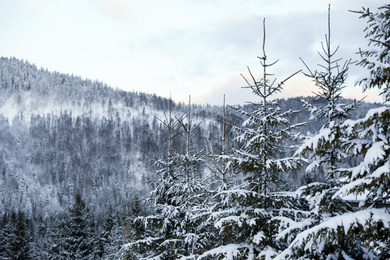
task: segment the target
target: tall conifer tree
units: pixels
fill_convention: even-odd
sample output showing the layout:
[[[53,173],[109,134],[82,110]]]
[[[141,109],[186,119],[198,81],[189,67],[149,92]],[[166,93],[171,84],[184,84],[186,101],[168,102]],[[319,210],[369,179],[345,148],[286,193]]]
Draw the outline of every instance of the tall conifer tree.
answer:
[[[209,248],[200,254],[199,259],[254,259],[273,256],[284,246],[274,239],[275,232],[279,229],[280,219],[284,214],[298,206],[293,198],[277,193],[287,171],[296,168],[300,165],[300,160],[283,153],[289,148],[284,146],[286,140],[295,134],[294,130],[299,125],[291,125],[288,118],[298,111],[282,111],[278,104],[278,99],[271,100],[278,92],[282,91],[283,83],[297,73],[290,76],[285,80],[278,83],[273,79],[267,69],[277,62],[270,63],[266,54],[265,45],[266,41],[265,20],[263,20],[263,31],[262,56],[258,57],[260,61],[262,77],[257,80],[248,66],[249,79],[243,76],[248,88],[259,98],[259,102],[250,102],[250,111],[234,108],[244,119],[243,125],[232,127],[236,135],[235,140],[239,145],[240,149],[232,149],[227,167],[232,167],[245,177],[240,185],[229,185],[228,189],[217,192],[214,198],[219,201],[209,214],[207,221],[212,228],[215,239],[210,241]],[[228,155],[222,155],[223,159]]]
[[[336,192],[339,186],[339,177],[336,171],[345,155],[342,149],[342,138],[340,127],[344,120],[350,117],[350,112],[360,103],[355,101],[350,104],[344,104],[341,102],[342,96],[342,90],[346,87],[345,82],[348,75],[350,60],[345,61],[342,66],[340,65],[341,59],[335,58],[339,47],[332,49],[331,42],[331,29],[330,6],[329,4],[328,15],[328,31],[325,37],[325,44],[322,42],[322,49],[323,53],[319,52],[320,57],[324,64],[319,65],[320,69],[313,71],[303,62],[308,71],[305,75],[312,79],[315,83],[318,92],[314,92],[316,95],[316,99],[325,101],[325,105],[321,106],[316,106],[302,100],[304,105],[310,112],[311,120],[323,120],[325,124],[321,127],[320,131],[312,136],[307,136],[303,143],[296,152],[295,156],[300,156],[307,155],[309,163],[305,171],[307,175],[315,174],[316,170],[324,172],[325,176],[318,181],[299,188],[299,195],[304,199],[309,200],[310,209],[317,220],[322,219],[323,214],[327,214],[336,215],[345,211],[346,206],[340,199],[336,197],[332,200],[332,195]]]
[[[390,214],[384,205],[389,201],[390,179],[389,165],[390,143],[389,124],[390,112],[389,107],[386,106],[369,111],[364,119],[340,121],[337,124],[337,135],[342,145],[336,147],[351,156],[355,156],[362,161],[350,168],[342,168],[334,167],[331,173],[336,175],[341,174],[341,181],[329,189],[324,189],[317,188],[318,193],[309,195],[315,200],[327,202],[321,204],[323,210],[315,224],[308,222],[305,229],[303,223],[298,223],[303,230],[292,239],[288,248],[276,258],[279,259],[389,259],[390,240],[388,235],[390,231]],[[366,29],[366,37],[380,49],[359,52],[362,56],[361,64],[369,69],[370,77],[362,79],[361,84],[366,84],[365,89],[374,87],[383,88],[382,96],[388,101],[387,91],[389,75],[385,72],[389,62],[388,53],[389,24],[390,4],[380,8],[378,13],[371,13],[368,8],[360,12],[363,18],[369,18],[369,25]],[[346,207],[338,208],[333,206],[351,200],[360,200],[360,207],[353,212],[345,212]],[[328,137],[325,141],[331,146],[336,139]],[[340,201],[332,206],[331,201]]]

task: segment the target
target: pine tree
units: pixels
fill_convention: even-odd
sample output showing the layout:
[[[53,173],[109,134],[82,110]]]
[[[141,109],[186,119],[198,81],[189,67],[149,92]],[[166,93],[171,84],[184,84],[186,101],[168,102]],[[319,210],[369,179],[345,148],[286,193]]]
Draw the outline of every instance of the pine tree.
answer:
[[[259,58],[263,71],[263,78],[257,81],[248,66],[248,71],[253,82],[252,84],[242,75],[252,92],[261,99],[261,102],[254,102],[250,103],[251,113],[241,109],[236,109],[238,113],[246,119],[240,127],[233,127],[238,134],[236,141],[242,145],[240,149],[233,149],[233,155],[231,158],[232,164],[236,165],[246,176],[246,184],[250,190],[262,194],[266,197],[281,183],[282,177],[281,173],[297,166],[298,159],[292,158],[285,158],[281,157],[286,148],[282,146],[284,140],[291,136],[291,134],[298,125],[290,125],[288,118],[299,111],[282,111],[278,104],[277,100],[270,100],[271,97],[277,93],[282,91],[283,84],[297,72],[276,85],[274,80],[269,79],[270,74],[266,70],[277,62],[269,64],[267,58],[265,51],[265,20],[264,23],[263,56]],[[267,208],[267,203],[265,199],[263,208]]]
[[[15,252],[14,259],[22,260],[32,259],[31,256],[30,248],[31,236],[30,231],[28,225],[28,221],[25,217],[24,213],[22,211],[18,211],[16,223],[15,236],[16,234],[17,244],[17,251]]]
[[[313,71],[303,62],[308,71],[305,75],[312,79],[319,90],[316,94],[316,99],[325,101],[327,103],[323,106],[315,106],[303,100],[302,101],[304,105],[310,112],[311,120],[324,120],[325,122],[320,131],[313,136],[308,136],[297,150],[295,156],[308,156],[309,164],[306,168],[306,175],[310,175],[321,170],[326,175],[319,182],[311,183],[301,187],[297,192],[298,196],[307,201],[315,224],[322,220],[327,214],[336,215],[345,212],[347,206],[339,197],[332,197],[339,187],[339,177],[336,171],[345,155],[342,149],[342,136],[340,126],[345,119],[350,117],[350,112],[360,103],[355,101],[350,104],[345,104],[341,103],[342,95],[342,90],[346,87],[345,82],[348,75],[350,60],[345,61],[341,67],[340,64],[341,59],[336,59],[335,56],[339,48],[338,46],[334,51],[331,47],[330,5],[329,4],[328,15],[328,32],[325,36],[325,46],[322,42],[322,48],[323,52],[319,54],[324,63],[319,70]]]
[[[208,157],[209,157],[209,161],[207,165],[208,169],[212,172],[214,178],[217,183],[211,183],[212,186],[217,185],[216,192],[226,190],[232,186],[234,182],[235,177],[233,174],[233,169],[229,163],[229,155],[231,152],[232,147],[228,147],[228,143],[232,138],[232,124],[227,122],[226,111],[225,95],[224,94],[223,105],[223,114],[221,123],[222,127],[222,132],[220,137],[214,139],[217,139],[217,143],[214,148],[211,143],[209,139],[207,143],[209,152]]]
[[[217,140],[216,148],[213,147],[209,139],[207,143],[209,151],[208,158],[206,165],[211,173],[205,176],[205,187],[198,197],[202,199],[202,203],[198,203],[188,211],[188,215],[196,227],[196,241],[192,255],[193,259],[203,259],[217,254],[208,254],[217,248],[230,243],[236,237],[231,234],[230,238],[225,233],[220,236],[220,229],[216,225],[219,217],[224,216],[238,205],[232,205],[228,203],[230,195],[229,191],[234,185],[237,176],[234,176],[234,169],[229,164],[229,155],[231,150],[228,146],[228,142],[231,137],[232,132],[227,130],[232,127],[228,125],[226,117],[226,106],[224,97],[222,123],[222,132],[220,138],[216,138]],[[219,255],[223,255],[225,252],[219,252]]]
[[[102,230],[100,236],[99,244],[100,249],[98,255],[100,259],[118,259],[119,255],[120,248],[122,244],[121,226],[116,215],[113,211],[111,207],[110,207],[106,217],[102,226]]]
[[[15,212],[12,212],[8,217],[5,213],[4,218],[4,222],[1,234],[2,234],[1,248],[0,251],[2,256],[6,258],[10,258],[15,255],[15,254],[17,250],[16,225],[17,217]]]
[[[381,94],[385,102],[390,101],[390,67],[389,69],[390,58],[389,54],[390,50],[390,45],[389,41],[390,33],[390,5],[385,5],[380,7],[376,13],[371,12],[369,8],[362,8],[364,10],[356,12],[361,15],[360,18],[367,19],[368,26],[365,28],[366,36],[368,40],[368,46],[372,47],[368,50],[359,50],[359,52],[361,59],[358,64],[368,69],[370,76],[362,78],[358,83],[359,85],[363,85],[363,91],[370,88],[376,88],[381,89]]]
[[[198,151],[195,143],[201,141],[196,139],[196,131],[200,128],[201,122],[194,125],[191,112],[191,95],[189,98],[188,112],[185,118],[177,118],[182,130],[180,134],[185,144],[185,150],[181,152],[174,152],[173,161],[179,177],[178,188],[176,195],[177,205],[180,205],[186,208],[190,207],[196,203],[195,195],[201,193],[203,188],[202,181],[202,176],[204,157],[204,151],[202,150]]]

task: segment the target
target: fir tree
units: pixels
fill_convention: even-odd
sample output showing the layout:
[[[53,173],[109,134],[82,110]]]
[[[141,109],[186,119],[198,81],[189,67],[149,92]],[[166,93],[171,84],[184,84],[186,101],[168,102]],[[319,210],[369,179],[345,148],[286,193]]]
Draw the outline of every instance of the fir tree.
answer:
[[[320,259],[389,259],[389,250],[390,240],[388,236],[390,229],[390,215],[387,209],[383,208],[388,199],[390,167],[389,160],[390,148],[389,123],[390,114],[388,106],[370,110],[364,119],[348,120],[338,123],[338,132],[339,139],[343,140],[337,148],[342,150],[350,156],[355,156],[362,161],[352,168],[340,168],[332,170],[332,174],[341,174],[340,186],[330,186],[331,190],[318,189],[317,198],[312,193],[311,197],[320,202],[339,202],[334,204],[324,203],[320,204],[323,210],[319,220],[314,222],[315,224],[309,222],[303,232],[299,232],[291,241],[290,246],[276,259],[295,259],[299,258]],[[387,30],[388,19],[377,20],[369,18],[371,22],[366,30],[369,31],[374,26],[379,34],[382,29]],[[342,206],[343,201],[349,199],[360,200],[360,209],[356,212],[345,212],[346,207]],[[375,73],[377,66],[371,66],[371,77],[361,80],[368,84],[366,88],[373,87],[373,82],[381,82],[382,74]],[[381,15],[368,14],[368,9],[363,9],[361,17],[381,17]],[[383,66],[382,61],[378,60],[378,66]],[[369,52],[361,52],[363,56]],[[363,57],[362,65],[366,64]],[[366,36],[371,37],[370,31]],[[388,8],[380,8],[380,10],[389,9]]]
[[[389,30],[390,5],[384,5],[378,9],[376,13],[371,12],[367,7],[362,9],[360,18],[367,19],[368,25],[365,29],[369,47],[374,44],[374,48],[367,51],[360,51],[361,59],[359,64],[369,70],[370,76],[359,81],[359,83],[364,85],[364,89],[377,88],[382,90],[381,94],[386,105],[376,109],[369,110],[364,118],[356,120],[348,120],[343,125],[346,140],[345,149],[350,155],[360,159],[358,163],[352,167],[340,169],[341,174],[344,179],[343,185],[336,195],[348,196],[360,201],[359,209],[361,214],[367,214],[366,222],[362,223],[358,232],[360,241],[366,253],[364,256],[374,257],[379,256],[383,259],[390,257],[390,238],[386,235],[390,230],[390,212],[386,208],[390,200],[390,109],[389,105],[390,99],[389,85],[390,81],[390,62],[389,55],[390,49]]]
[[[25,217],[24,213],[18,210],[18,213],[12,212],[8,218],[4,217],[4,223],[0,235],[1,240],[0,245],[0,255],[5,259],[12,259],[17,260],[32,259],[31,254],[30,241],[31,243],[31,233],[28,226],[28,221]]]
[[[110,206],[107,216],[105,218],[104,222],[100,236],[100,249],[98,255],[100,259],[118,259],[119,255],[120,248],[122,244],[122,234],[121,226],[116,215]]]
[[[51,259],[74,259],[81,260],[94,259],[98,256],[96,255],[97,245],[97,241],[95,233],[94,222],[91,214],[85,204],[79,191],[75,195],[73,206],[69,209],[69,213],[60,224],[60,226],[54,238],[55,243],[50,251],[51,251]]]
[[[157,168],[156,173],[156,179],[150,182],[153,189],[150,193],[146,201],[151,203],[153,213],[145,217],[137,217],[130,220],[131,224],[131,241],[122,248],[122,258],[127,259],[178,259],[179,257],[188,256],[193,254],[197,238],[196,231],[196,226],[188,216],[192,207],[198,203],[197,194],[201,193],[201,164],[203,160],[203,155],[201,151],[197,152],[194,147],[194,140],[195,132],[199,124],[194,126],[191,117],[191,103],[189,103],[186,119],[180,117],[174,120],[171,113],[171,105],[165,121],[162,121],[164,127],[163,130],[166,135],[166,145],[164,159],[155,158],[154,165]],[[173,140],[181,136],[185,142],[183,153],[173,150]]]
[[[217,183],[211,183],[212,186],[217,185],[216,192],[226,190],[232,186],[234,182],[235,177],[233,174],[234,170],[229,163],[229,155],[231,152],[232,147],[228,147],[228,143],[232,138],[233,131],[232,130],[232,124],[227,122],[226,113],[226,109],[225,96],[224,94],[223,107],[223,114],[221,123],[222,127],[222,132],[219,138],[215,138],[217,143],[214,148],[211,143],[209,139],[207,143],[209,152],[208,157],[209,157],[209,161],[206,166],[212,173],[214,178]]]
[[[328,32],[325,36],[325,46],[322,42],[323,53],[318,53],[325,64],[320,66],[320,70],[311,71],[307,65],[303,62],[308,71],[305,75],[311,78],[319,89],[315,97],[326,102],[325,106],[315,106],[303,100],[303,104],[310,112],[311,120],[325,120],[324,124],[318,133],[313,136],[308,136],[297,150],[295,156],[307,155],[309,162],[305,174],[309,175],[321,169],[325,174],[321,181],[308,184],[299,188],[296,193],[297,197],[306,202],[308,209],[300,213],[305,217],[301,221],[289,223],[285,230],[281,231],[276,237],[290,246],[276,258],[281,259],[295,259],[300,257],[312,259],[318,258],[325,254],[339,256],[344,252],[340,243],[336,249],[327,244],[322,249],[316,242],[321,241],[329,241],[334,238],[334,233],[329,233],[327,227],[321,229],[322,225],[328,221],[331,216],[337,220],[339,216],[346,212],[348,206],[340,197],[334,196],[339,186],[339,179],[336,171],[340,162],[345,156],[341,148],[342,138],[340,126],[344,119],[349,117],[351,110],[356,106],[357,102],[347,105],[340,103],[342,91],[345,86],[350,60],[345,61],[343,66],[338,65],[341,59],[334,59],[338,49],[332,50],[331,46],[330,23],[330,5],[328,11]]]
[[[265,24],[264,26],[263,49],[263,56],[258,57],[260,61],[263,71],[263,76],[260,80],[256,80],[248,66],[248,70],[252,83],[242,75],[247,84],[254,94],[260,98],[261,102],[253,102],[249,104],[253,111],[249,112],[240,109],[236,109],[239,114],[246,119],[240,127],[233,127],[238,134],[236,141],[242,145],[240,149],[234,149],[231,159],[232,163],[246,175],[246,184],[250,190],[262,194],[266,197],[281,183],[282,179],[281,173],[296,167],[298,161],[294,158],[283,158],[282,156],[286,147],[282,146],[283,140],[287,139],[298,125],[290,125],[288,118],[299,111],[288,110],[283,112],[279,106],[277,100],[269,100],[275,94],[282,91],[283,83],[298,72],[277,84],[275,84],[275,80],[270,79],[267,70],[270,66],[274,65],[277,61],[269,64],[265,49]],[[267,208],[266,201],[264,201],[264,208]]]
[[[340,126],[345,119],[350,117],[350,112],[360,103],[355,101],[350,104],[341,104],[342,94],[348,74],[350,60],[345,61],[342,67],[340,65],[341,59],[336,59],[335,56],[339,48],[332,50],[331,43],[330,5],[329,4],[328,15],[328,32],[325,36],[325,46],[322,42],[322,48],[323,52],[319,54],[324,63],[319,70],[311,71],[305,62],[304,64],[309,72],[304,74],[312,79],[319,91],[315,93],[317,99],[326,101],[324,106],[315,106],[303,100],[302,101],[304,105],[310,112],[312,120],[324,120],[325,123],[319,131],[312,136],[307,136],[302,144],[297,150],[295,156],[307,156],[309,160],[309,164],[306,168],[306,175],[312,175],[321,171],[325,173],[324,178],[320,178],[320,181],[308,184],[299,188],[297,195],[301,198],[308,201],[309,207],[312,214],[314,223],[318,223],[329,214],[334,216],[344,212],[348,206],[339,197],[332,197],[339,187],[339,177],[336,170],[339,166],[342,159],[346,157],[341,147],[343,141]]]
[[[236,171],[241,173],[244,177],[243,183],[236,185],[230,185],[214,193],[213,200],[204,225],[210,227],[210,238],[208,247],[199,255],[199,259],[254,259],[273,256],[284,246],[273,238],[281,223],[280,218],[289,211],[294,211],[294,207],[299,207],[293,197],[278,193],[280,186],[287,171],[299,167],[300,159],[284,156],[284,152],[289,149],[283,145],[287,139],[294,135],[294,129],[299,125],[290,125],[288,118],[297,111],[292,110],[284,111],[279,107],[277,99],[270,101],[274,94],[281,91],[283,85],[292,75],[285,80],[276,84],[275,80],[271,80],[268,68],[277,62],[269,63],[265,48],[265,19],[263,25],[264,32],[263,43],[263,55],[259,58],[262,69],[262,78],[258,81],[248,67],[251,82],[242,76],[254,94],[260,98],[260,102],[250,103],[251,111],[234,108],[245,120],[240,127],[232,127],[236,135],[235,141],[240,144],[240,149],[233,149],[229,157],[229,161],[225,167],[232,167]],[[221,154],[223,159],[228,155]]]
[[[17,241],[17,251],[15,252],[14,259],[20,260],[24,260],[31,259],[31,251],[30,247],[31,237],[30,231],[28,225],[28,219],[26,219],[24,214],[22,211],[18,211],[16,222],[16,226],[15,233]]]
[[[390,60],[390,45],[389,41],[390,35],[390,5],[382,5],[376,13],[371,12],[369,8],[363,8],[363,10],[356,12],[361,15],[360,18],[367,19],[368,26],[365,28],[366,36],[368,40],[368,44],[371,48],[367,50],[358,50],[361,58],[358,64],[365,68],[369,71],[370,75],[359,80],[358,84],[363,86],[363,91],[370,88],[376,88],[381,89],[381,94],[385,102],[389,102],[390,98],[390,70],[389,66]]]
[[[308,136],[300,148],[296,151],[296,155],[309,155],[310,162],[305,171],[309,173],[320,167],[325,173],[325,177],[322,181],[335,184],[337,177],[335,173],[339,163],[344,157],[341,147],[341,136],[339,126],[345,119],[350,118],[351,112],[358,104],[356,101],[351,104],[345,104],[341,103],[342,95],[342,90],[346,87],[345,82],[347,78],[349,67],[351,60],[345,61],[342,66],[340,65],[341,59],[334,58],[339,48],[332,50],[331,44],[330,5],[328,12],[328,32],[325,36],[325,46],[322,42],[322,47],[323,53],[318,52],[324,64],[320,65],[320,70],[313,71],[303,62],[309,72],[304,74],[314,81],[318,92],[314,92],[317,100],[323,100],[327,103],[323,106],[315,106],[304,100],[301,101],[310,112],[310,120],[324,120],[325,122],[320,131],[313,136]]]

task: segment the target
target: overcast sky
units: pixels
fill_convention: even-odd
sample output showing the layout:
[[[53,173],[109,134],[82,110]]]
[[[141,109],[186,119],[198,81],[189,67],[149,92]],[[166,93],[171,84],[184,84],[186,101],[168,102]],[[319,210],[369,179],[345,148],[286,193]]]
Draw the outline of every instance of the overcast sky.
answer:
[[[194,0],[5,0],[0,0],[0,56],[23,59],[49,70],[76,75],[94,80],[102,81],[115,88],[153,93],[166,97],[172,93],[174,100],[185,101],[190,94],[196,103],[221,104],[224,93],[229,104],[241,104],[254,98],[248,89],[242,89],[245,83],[239,74],[246,74],[248,65],[254,71],[260,71],[257,56],[261,55],[262,19],[266,18],[266,49],[270,60],[280,60],[271,70],[279,80],[304,67],[299,57],[303,58],[313,70],[321,60],[317,53],[327,31],[327,8],[331,4],[332,47],[341,46],[337,57],[357,59],[356,52],[360,47],[366,47],[363,30],[366,22],[347,10],[360,10],[362,6],[373,8],[389,2],[383,0]],[[316,90],[312,83],[302,75],[297,75],[286,83],[281,97],[309,95]],[[353,87],[355,80],[366,72],[358,67],[351,66],[349,81],[344,97],[362,97],[361,87]],[[380,101],[375,92],[368,92],[367,101]]]

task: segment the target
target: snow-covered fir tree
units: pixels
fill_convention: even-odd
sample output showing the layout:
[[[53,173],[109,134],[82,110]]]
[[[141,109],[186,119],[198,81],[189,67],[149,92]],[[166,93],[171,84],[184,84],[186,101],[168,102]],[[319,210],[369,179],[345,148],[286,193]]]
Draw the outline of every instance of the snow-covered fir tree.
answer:
[[[370,75],[360,80],[358,84],[363,84],[363,89],[376,88],[380,89],[385,105],[379,108],[369,110],[364,118],[356,120],[347,120],[343,125],[347,141],[345,147],[349,155],[360,158],[359,163],[350,168],[340,169],[344,184],[336,195],[342,195],[359,201],[359,213],[366,216],[361,221],[357,232],[365,258],[372,258],[379,257],[383,259],[390,257],[390,239],[388,235],[390,231],[390,212],[388,208],[390,201],[390,90],[390,56],[390,5],[384,5],[374,13],[367,8],[359,12],[362,19],[368,19],[368,25],[365,30],[370,50],[360,51],[361,57],[359,64],[369,70]]]
[[[25,217],[24,213],[20,211],[17,213],[13,212],[8,216],[4,215],[2,222],[0,226],[1,229],[0,234],[0,259],[6,259],[25,260],[32,259],[31,244],[30,244],[32,239],[31,235],[31,231],[28,225],[29,221]]]
[[[388,106],[370,110],[364,119],[348,120],[338,123],[339,138],[342,142],[343,152],[350,156],[356,156],[361,162],[350,168],[340,168],[332,170],[331,174],[341,174],[339,185],[332,187],[331,193],[326,190],[319,191],[316,196],[310,195],[315,199],[325,195],[328,199],[322,199],[324,209],[320,219],[313,225],[309,222],[306,229],[296,235],[295,239],[291,241],[290,245],[277,259],[388,259],[390,240],[388,235],[390,231],[390,214],[385,204],[389,201],[390,165],[389,160],[390,148],[390,137],[389,133],[390,113]],[[388,86],[388,72],[385,76],[379,68],[388,67],[388,46],[379,42],[384,39],[389,39],[384,35],[389,35],[389,5],[379,9],[378,13],[374,14],[365,9],[361,12],[363,18],[370,17],[369,25],[366,29],[368,38],[374,35],[382,35],[374,38],[374,42],[378,43],[382,50],[381,55],[376,56],[377,63],[371,59],[368,67],[366,58],[379,51],[361,52],[363,59],[360,64],[370,69],[370,77],[364,79],[360,82],[366,84],[365,89],[375,87],[382,88]],[[340,202],[340,198],[344,201],[361,201],[357,212],[345,212],[345,208],[335,207],[328,203],[336,200]],[[384,99],[388,101],[387,92],[383,90]],[[375,28],[374,34],[370,28]],[[335,138],[326,138],[331,141]],[[302,222],[297,224],[303,226]]]
[[[226,109],[225,96],[224,94],[223,107],[223,114],[221,123],[222,125],[222,132],[219,137],[212,137],[217,140],[214,148],[210,140],[207,141],[209,153],[208,152],[209,162],[207,167],[213,175],[215,183],[212,182],[211,185],[217,186],[216,191],[221,190],[225,190],[229,188],[233,184],[234,176],[232,176],[232,168],[229,164],[229,155],[231,151],[231,147],[228,147],[229,140],[231,140],[232,134],[232,125],[227,122],[226,113]]]
[[[300,160],[292,157],[284,157],[284,153],[289,148],[283,146],[288,138],[294,136],[296,125],[290,125],[288,118],[297,111],[282,111],[277,100],[270,101],[274,94],[281,91],[284,83],[287,79],[278,83],[271,79],[268,68],[275,63],[269,63],[265,48],[265,19],[263,25],[264,32],[262,54],[259,58],[262,70],[262,79],[255,79],[253,72],[248,67],[251,82],[243,76],[249,88],[261,101],[250,103],[251,111],[234,108],[244,119],[242,126],[232,127],[236,134],[235,141],[240,144],[240,149],[232,149],[227,166],[242,174],[244,178],[240,184],[226,183],[218,190],[212,194],[211,206],[208,212],[203,212],[207,216],[204,223],[209,229],[211,239],[208,245],[198,257],[198,259],[255,259],[272,256],[284,246],[274,239],[274,235],[278,231],[281,217],[299,207],[294,198],[283,193],[279,193],[285,172],[300,166]],[[227,154],[222,154],[221,159],[226,158]]]
[[[97,256],[101,259],[110,260],[114,260],[119,258],[119,252],[122,245],[123,237],[123,229],[118,217],[113,211],[111,207],[110,207],[109,211],[104,221],[98,242],[99,244],[97,252]]]
[[[296,155],[307,155],[310,161],[306,169],[307,174],[319,169],[326,174],[320,181],[324,181],[331,183],[336,181],[335,171],[339,163],[344,157],[341,148],[341,138],[339,126],[345,119],[350,118],[352,110],[359,104],[356,101],[350,104],[344,104],[341,102],[342,96],[342,90],[346,87],[345,83],[348,75],[349,66],[352,60],[345,61],[341,67],[340,63],[343,59],[335,57],[339,48],[331,49],[331,44],[330,5],[328,12],[328,32],[325,36],[325,44],[322,43],[323,54],[319,52],[320,57],[324,63],[320,65],[318,70],[313,71],[303,62],[308,72],[304,74],[313,80],[318,91],[314,92],[317,100],[324,100],[326,104],[322,106],[316,106],[304,100],[301,101],[310,112],[310,120],[324,120],[324,124],[318,133],[307,137],[301,146],[296,152]]]
[[[277,237],[290,245],[278,258],[282,259],[287,258],[295,259],[300,257],[314,259],[319,257],[325,253],[318,246],[318,241],[327,241],[328,232],[317,232],[322,223],[327,221],[329,217],[338,217],[347,211],[348,205],[340,198],[334,195],[339,187],[339,179],[336,171],[341,161],[345,156],[341,148],[342,140],[340,126],[345,118],[349,118],[351,110],[359,103],[345,104],[340,103],[350,63],[350,60],[345,61],[343,65],[339,64],[342,59],[335,58],[338,48],[334,50],[331,47],[330,5],[328,11],[328,31],[322,44],[323,53],[319,54],[324,63],[319,70],[313,71],[303,62],[309,72],[304,74],[311,78],[319,90],[316,94],[316,98],[327,101],[324,106],[315,106],[303,100],[304,105],[310,112],[311,120],[324,120],[324,124],[317,134],[307,136],[296,152],[295,156],[307,156],[309,162],[304,175],[316,177],[307,179],[317,179],[317,181],[301,187],[296,191],[296,196],[308,205],[308,210],[300,212],[308,217],[298,222],[291,222]],[[328,255],[335,253],[337,258],[343,251],[339,245],[336,249],[332,248],[325,249]],[[318,177],[318,172],[324,172],[324,177]]]
[[[137,217],[131,221],[133,235],[131,241],[122,248],[122,258],[127,259],[177,259],[184,257],[193,255],[198,242],[196,232],[198,224],[194,223],[189,217],[189,211],[199,203],[198,195],[203,192],[202,179],[202,165],[204,156],[202,151],[196,151],[194,147],[195,137],[194,133],[198,128],[200,124],[193,125],[191,117],[191,103],[189,102],[187,117],[181,117],[174,119],[170,109],[165,121],[162,121],[164,127],[162,130],[166,135],[166,145],[164,159],[155,158],[154,165],[157,168],[156,173],[156,179],[150,182],[153,188],[145,202],[150,202],[153,211],[150,215],[143,217]],[[181,137],[184,142],[184,151],[180,152],[173,149],[173,139]]]
[[[64,218],[59,226],[54,238],[54,244],[51,245],[49,259],[69,259],[88,260],[97,258],[97,247],[98,241],[96,237],[93,218],[89,210],[86,206],[78,190],[74,199],[74,204],[69,210],[69,215]]]
[[[331,32],[330,5],[328,11],[328,31],[325,37],[325,44],[322,42],[322,47],[323,53],[318,53],[325,64],[319,65],[320,69],[313,71],[304,63],[309,73],[305,74],[315,82],[315,87],[319,89],[316,93],[316,99],[323,100],[326,102],[324,106],[315,106],[307,102],[303,101],[304,105],[310,112],[310,120],[323,120],[325,124],[321,128],[318,133],[306,137],[302,144],[296,151],[296,156],[307,156],[309,163],[306,169],[306,176],[314,176],[307,179],[318,179],[313,183],[308,183],[297,191],[297,195],[308,202],[314,223],[317,223],[329,214],[336,215],[345,212],[347,205],[338,197],[332,197],[339,187],[337,172],[336,171],[345,155],[341,148],[342,144],[342,139],[340,125],[344,120],[350,117],[352,110],[360,103],[355,101],[350,104],[345,104],[341,103],[342,95],[342,90],[346,87],[345,82],[348,75],[350,60],[345,61],[341,67],[340,63],[342,59],[336,58],[338,47],[333,50],[331,47]],[[318,177],[318,172],[324,172],[324,177]]]
[[[390,15],[390,5],[383,5],[375,13],[371,12],[369,8],[364,8],[356,13],[362,14],[360,18],[367,19],[368,26],[365,28],[366,36],[368,40],[368,45],[370,48],[366,50],[358,50],[361,58],[358,64],[368,69],[370,75],[359,80],[358,83],[363,86],[363,91],[370,88],[377,88],[381,90],[381,94],[383,98],[383,101],[389,102],[390,98],[390,66],[389,68],[390,60],[390,45],[389,41],[390,33],[390,21],[389,23]]]

